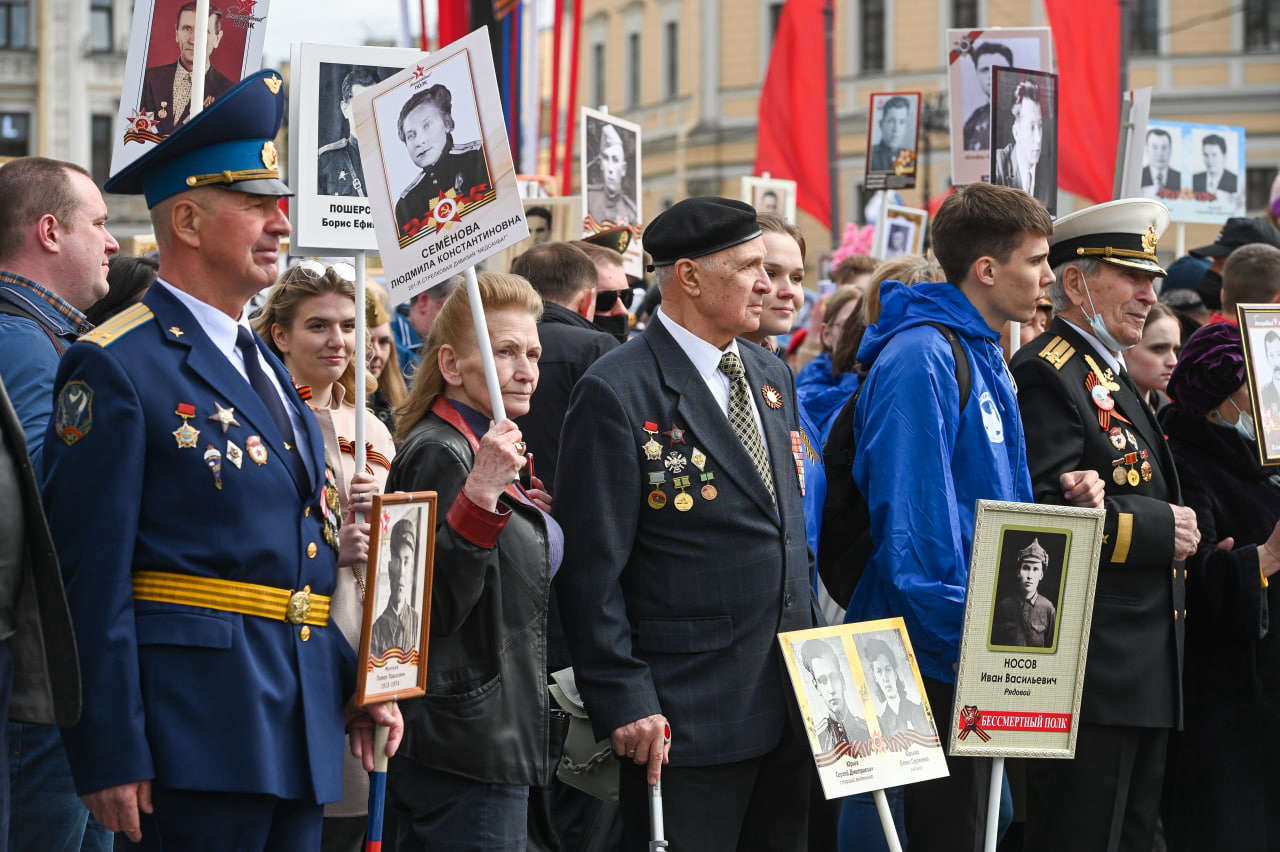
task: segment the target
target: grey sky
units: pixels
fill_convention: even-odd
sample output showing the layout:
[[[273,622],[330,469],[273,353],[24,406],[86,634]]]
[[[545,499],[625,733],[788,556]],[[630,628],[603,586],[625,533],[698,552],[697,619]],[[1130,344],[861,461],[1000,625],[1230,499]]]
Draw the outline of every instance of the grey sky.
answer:
[[[334,44],[363,44],[372,40],[394,42],[400,30],[400,0],[271,0],[264,51],[265,65],[279,65],[288,61],[290,45],[295,42],[312,42]],[[409,0],[410,28],[415,34],[419,29],[418,0]],[[429,14],[434,18],[434,3],[427,3]]]

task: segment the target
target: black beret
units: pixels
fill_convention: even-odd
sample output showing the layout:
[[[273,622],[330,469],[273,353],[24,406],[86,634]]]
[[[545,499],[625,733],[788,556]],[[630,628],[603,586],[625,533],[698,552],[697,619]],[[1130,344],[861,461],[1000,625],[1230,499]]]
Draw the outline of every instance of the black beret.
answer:
[[[744,202],[721,197],[703,196],[682,200],[655,217],[646,228],[643,235],[644,250],[651,255],[650,272],[656,267],[670,265],[683,258],[692,259],[709,255],[735,246],[760,236],[762,232],[755,209]]]

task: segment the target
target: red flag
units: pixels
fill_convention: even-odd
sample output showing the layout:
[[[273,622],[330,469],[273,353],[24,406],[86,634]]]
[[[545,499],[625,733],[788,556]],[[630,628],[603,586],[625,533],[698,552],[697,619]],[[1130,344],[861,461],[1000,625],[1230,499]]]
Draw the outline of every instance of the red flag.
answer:
[[[826,227],[831,228],[831,208],[828,140],[827,79],[822,38],[824,31],[823,0],[786,0],[781,15],[759,104],[758,123],[758,146],[754,173],[760,175],[767,171],[774,178],[795,180],[797,184],[797,204]]]
[[[471,30],[470,23],[469,4],[468,0],[438,0],[438,43],[440,47],[450,44],[468,34]],[[424,18],[424,33],[425,31],[425,16]]]
[[[1116,164],[1121,96],[1120,85],[1120,49],[1121,5],[1117,0],[1044,0],[1053,33],[1059,78],[1058,163],[1060,188],[1099,203],[1112,199]]]

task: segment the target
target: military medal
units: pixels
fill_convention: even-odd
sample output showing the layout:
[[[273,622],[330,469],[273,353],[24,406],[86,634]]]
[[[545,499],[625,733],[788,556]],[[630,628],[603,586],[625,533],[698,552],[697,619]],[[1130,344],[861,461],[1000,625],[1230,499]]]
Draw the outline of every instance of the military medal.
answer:
[[[1112,445],[1116,450],[1123,451],[1126,445],[1125,437],[1119,426],[1113,426],[1109,431],[1109,439]]]
[[[641,450],[645,453],[646,459],[654,461],[661,459],[662,453],[662,447],[660,443],[656,441],[656,435],[659,429],[658,424],[647,420],[644,424],[643,429],[649,436],[649,440],[641,445]]]
[[[688,464],[686,458],[676,451],[672,451],[663,459],[664,466],[674,474],[681,474]]]
[[[703,470],[707,459],[706,455],[696,447],[693,447],[690,456],[691,463],[699,470]]]
[[[1136,468],[1129,468],[1127,476],[1128,485],[1136,487],[1140,481],[1140,474]]]
[[[714,472],[705,472],[701,474],[701,480],[704,484],[701,489],[701,494],[704,499],[708,501],[712,501],[718,496],[718,492],[715,486],[710,483],[715,477]]]
[[[1124,432],[1129,444],[1135,449],[1139,447],[1136,437],[1132,431],[1125,428]]]
[[[761,391],[764,401],[769,408],[774,409],[780,409],[783,403],[783,399],[781,395],[775,388],[767,384],[762,386]]]
[[[673,486],[679,491],[673,502],[675,507],[678,511],[685,512],[689,511],[694,505],[694,499],[684,489],[690,488],[690,476],[678,476],[673,478]]]
[[[231,426],[240,426],[239,422],[234,417],[234,408],[231,407],[223,408],[220,403],[215,402],[216,413],[209,416],[208,420],[213,421],[221,425],[224,436]]]
[[[208,445],[203,456],[205,462],[211,470],[215,482],[215,486],[218,490],[222,489],[221,471],[222,467],[221,462],[221,452],[212,445]]]
[[[671,429],[662,433],[668,436],[672,448],[677,444],[682,444],[686,443],[684,435],[685,431],[674,424]]]
[[[242,468],[243,452],[240,447],[233,442],[229,440],[226,447],[225,458],[238,469]]]
[[[1118,485],[1124,485],[1127,481],[1127,468],[1122,464],[1123,460],[1119,460],[1118,465],[1113,472],[1113,480]]]
[[[246,450],[251,460],[261,466],[267,463],[268,456],[266,448],[263,444],[261,438],[256,435],[251,435],[246,440]]]
[[[648,496],[648,505],[653,509],[660,509],[664,507],[667,501],[667,498],[661,487],[665,481],[666,477],[666,473],[662,471],[653,471],[648,473],[649,479],[649,483],[654,489]]]
[[[323,530],[323,536],[327,544],[336,551],[339,547],[338,531],[340,524],[340,504],[336,480],[333,469],[326,464],[325,473],[325,484],[322,490]]]
[[[1094,385],[1091,389],[1090,392],[1093,403],[1102,411],[1110,412],[1114,409],[1115,404],[1110,392],[1105,386],[1099,383]]]
[[[1142,481],[1149,482],[1153,479],[1153,468],[1149,461],[1143,461],[1140,468]]]
[[[175,414],[182,418],[182,425],[172,433],[176,440],[179,448],[198,448],[199,430],[191,426],[187,420],[197,415],[195,406],[181,402],[177,407]]]

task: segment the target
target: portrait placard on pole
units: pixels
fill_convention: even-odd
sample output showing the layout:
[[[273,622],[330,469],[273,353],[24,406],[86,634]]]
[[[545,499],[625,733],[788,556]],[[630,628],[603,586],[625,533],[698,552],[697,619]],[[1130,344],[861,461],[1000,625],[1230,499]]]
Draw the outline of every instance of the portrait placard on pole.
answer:
[[[1117,171],[1114,184],[1114,197],[1118,199],[1139,197],[1142,193],[1141,182],[1142,165],[1145,155],[1145,144],[1153,88],[1145,87],[1127,91],[1122,101],[1122,117],[1117,150]]]
[[[112,127],[112,153],[110,169],[112,176],[169,135],[190,117],[197,32],[194,5],[187,0],[137,0],[134,5],[129,47],[125,65],[125,75],[116,119]],[[208,17],[205,48],[206,69],[202,107],[206,107],[246,76],[260,70],[269,0],[234,0],[222,8],[212,6]]]
[[[296,254],[323,254],[330,251],[377,251],[367,184],[353,122],[352,101],[356,95],[401,71],[405,66],[425,56],[421,51],[405,48],[329,45],[304,43],[292,45],[291,60],[289,159],[289,185],[296,193],[289,206]]]
[[[797,181],[787,180],[763,176],[743,176],[741,180],[740,199],[753,206],[758,213],[768,213],[780,216],[788,223],[795,224],[796,215]]]
[[[1237,304],[1238,323],[1242,334],[1249,392],[1257,437],[1256,444],[1262,466],[1280,465],[1280,304]]]
[[[356,704],[360,706],[398,698],[408,698],[425,694],[437,504],[436,491],[374,495],[369,550],[363,589],[363,618],[358,660]]]
[[[781,633],[777,635],[826,798],[831,799],[946,776],[948,772],[935,723],[903,619],[896,618]]]
[[[927,231],[928,213],[926,209],[909,207],[886,203],[877,224],[875,246],[872,254],[882,260],[888,260],[910,253],[924,255],[924,242]]]
[[[1236,126],[1175,122],[1151,119],[1148,124],[1144,142],[1140,191],[1143,196],[1160,200],[1169,208],[1171,221],[1179,223],[1200,223],[1222,224],[1227,218],[1244,216],[1246,211],[1245,160],[1246,137],[1245,128]]]
[[[978,500],[953,716],[958,723],[950,732],[950,755],[1067,758],[1074,757],[1105,511],[1097,509]]]
[[[378,246],[392,303],[399,303],[529,236],[508,140],[487,30],[483,27],[353,97],[352,106]]]
[[[921,115],[921,92],[879,92],[870,95],[864,187],[868,191],[912,188],[916,184],[918,140]]]
[[[623,257],[624,270],[628,276],[643,277],[641,167],[641,126],[584,106],[581,111],[579,150],[580,163],[579,182],[583,213],[583,237],[622,226],[630,227],[633,234]]]
[[[997,67],[991,68],[992,86],[991,130],[993,138],[1010,140],[1004,145],[991,147],[989,173],[991,183],[1022,189],[1039,201],[1051,215],[1056,214],[1057,189],[1058,79],[1056,74],[1026,69]]]
[[[1046,27],[1027,28],[947,29],[947,56],[950,111],[952,181],[956,186],[990,179],[990,149],[1004,147],[1013,140],[997,133],[993,136],[992,115],[992,67],[1019,68],[1046,71],[1053,71],[1051,30]]]

